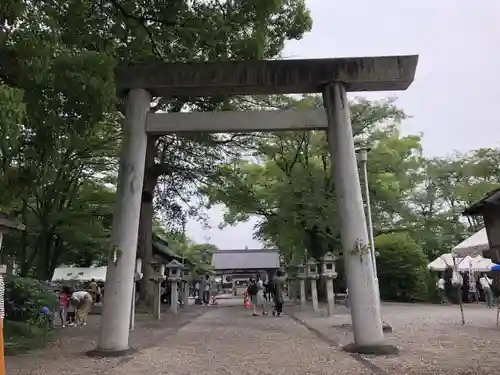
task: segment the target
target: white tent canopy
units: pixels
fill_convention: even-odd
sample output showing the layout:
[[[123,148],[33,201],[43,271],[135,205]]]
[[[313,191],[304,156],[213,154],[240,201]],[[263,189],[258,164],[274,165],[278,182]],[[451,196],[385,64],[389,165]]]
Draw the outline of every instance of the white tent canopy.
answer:
[[[443,271],[450,267],[454,267],[453,254],[448,253],[442,255],[438,257],[428,265],[428,269],[435,271]],[[472,259],[471,257],[466,257],[465,259],[461,258],[456,258],[455,260],[457,267],[458,271],[464,271],[469,269],[469,264]]]
[[[467,256],[463,258],[455,258],[455,259],[456,269],[461,272],[466,272],[470,270],[477,272],[486,272],[490,271],[493,264],[490,259],[486,259],[481,256],[477,256],[473,258],[471,256]],[[433,271],[443,271],[450,267],[455,268],[453,257],[453,253],[448,253],[440,256],[430,263],[427,268]]]
[[[459,257],[463,257],[468,255],[474,257],[478,255],[482,255],[482,252],[489,249],[489,244],[486,230],[487,229],[483,228],[453,248],[452,251],[453,255]]]
[[[105,281],[106,275],[107,267],[90,267],[86,268],[70,267],[59,267],[54,270],[52,281],[89,281],[93,279],[97,281]]]

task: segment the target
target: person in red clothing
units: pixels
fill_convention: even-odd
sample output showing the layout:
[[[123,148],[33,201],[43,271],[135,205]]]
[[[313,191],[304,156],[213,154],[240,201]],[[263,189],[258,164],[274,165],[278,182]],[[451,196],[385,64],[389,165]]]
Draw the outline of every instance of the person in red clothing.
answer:
[[[67,286],[63,286],[59,292],[58,298],[59,300],[59,316],[61,320],[62,327],[66,327],[66,313],[68,306],[69,308],[71,294],[69,289]]]

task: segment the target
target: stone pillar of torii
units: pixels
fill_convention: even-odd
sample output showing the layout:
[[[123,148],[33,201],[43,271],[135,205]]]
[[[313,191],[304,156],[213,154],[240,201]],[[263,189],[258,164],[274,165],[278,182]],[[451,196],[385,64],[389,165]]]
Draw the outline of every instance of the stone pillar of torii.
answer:
[[[179,64],[161,62],[119,67],[116,72],[118,94],[127,96],[127,106],[112,234],[112,247],[106,281],[106,297],[97,349],[94,354],[115,355],[129,351],[129,319],[134,277],[143,178],[145,165],[147,134],[159,135],[175,132],[235,132],[299,130],[326,130],[333,169],[337,202],[340,215],[342,248],[348,287],[354,337],[354,343],[344,349],[360,353],[393,353],[397,348],[385,344],[377,288],[375,281],[352,130],[347,91],[383,91],[406,90],[413,80],[419,56],[387,56],[354,58],[297,60],[214,62]],[[322,93],[324,108],[309,110],[191,113],[150,113],[152,97],[287,94],[292,93]]]

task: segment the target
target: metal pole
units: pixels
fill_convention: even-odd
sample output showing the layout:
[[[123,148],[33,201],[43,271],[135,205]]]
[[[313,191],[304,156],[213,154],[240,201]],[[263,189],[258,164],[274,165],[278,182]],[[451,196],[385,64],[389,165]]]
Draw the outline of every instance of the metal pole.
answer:
[[[367,223],[368,231],[370,246],[370,250],[372,258],[373,267],[374,275],[375,279],[378,280],[377,274],[376,259],[376,255],[374,243],[373,223],[372,221],[371,204],[369,190],[368,176],[367,169],[367,156],[369,149],[365,148],[358,150],[358,157],[362,168],[364,184],[364,192],[366,205],[367,215]]]
[[[380,301],[380,294],[379,285],[376,262],[376,254],[374,240],[373,226],[371,208],[367,168],[367,161],[369,148],[361,148],[356,151],[358,160],[361,165],[363,175],[364,195],[366,206],[367,225],[369,240],[370,252],[372,260],[374,278],[376,289],[377,297]]]

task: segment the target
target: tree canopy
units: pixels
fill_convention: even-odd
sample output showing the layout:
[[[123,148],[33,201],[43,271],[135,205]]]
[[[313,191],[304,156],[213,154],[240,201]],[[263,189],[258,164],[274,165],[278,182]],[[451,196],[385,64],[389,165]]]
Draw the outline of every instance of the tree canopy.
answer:
[[[104,262],[107,256],[117,165],[117,159],[123,116],[123,102],[115,97],[114,68],[120,62],[130,63],[155,59],[167,61],[253,59],[278,57],[286,40],[300,38],[311,26],[311,18],[303,0],[241,1],[177,1],[144,3],[136,0],[115,1],[75,0],[70,1],[12,0],[0,5],[0,161],[0,208],[28,224],[26,233],[8,236],[1,259],[18,266],[22,275],[33,275],[46,280],[57,265],[63,263],[85,265]],[[190,212],[184,209],[183,200],[191,204],[190,198],[216,161],[238,152],[238,140],[217,135],[194,134],[190,136],[164,136],[151,141],[158,151],[150,160],[149,173],[157,176],[154,187],[160,193],[155,201],[159,218],[176,230]],[[184,108],[195,110],[208,110],[235,105],[233,100],[222,98],[154,98],[152,110],[178,111]]]
[[[108,256],[124,103],[115,93],[114,71],[117,64],[156,60],[182,62],[188,61],[278,59],[287,40],[300,38],[311,29],[312,22],[304,0],[185,0],[144,2],[136,0],[9,0],[0,4],[0,208],[26,224],[26,232],[7,235],[0,258],[23,275],[46,280],[61,263],[86,266],[105,263]],[[225,225],[233,225],[255,215],[261,218],[254,235],[266,244],[279,247],[288,265],[298,262],[307,254],[319,258],[327,251],[341,252],[339,224],[331,162],[324,131],[241,134],[173,134],[148,138],[138,251],[145,260],[144,283],[148,283],[148,262],[153,232],[161,226],[164,236],[178,252],[205,271],[214,246],[193,243],[184,235],[187,217],[203,218],[203,203],[227,205]],[[500,185],[500,149],[493,148],[430,158],[423,155],[420,135],[406,135],[401,131],[406,115],[392,100],[371,101],[359,97],[350,102],[356,144],[369,146],[368,181],[375,231],[391,251],[397,242],[390,235],[404,235],[408,252],[421,250],[430,260],[483,226],[481,219],[461,217],[462,209]],[[321,107],[319,95],[290,96],[276,95],[267,97],[199,97],[153,98],[151,111],[211,111]]]
[[[375,235],[405,231],[422,248],[429,259],[450,250],[455,244],[481,227],[482,223],[477,219],[464,220],[461,216],[462,209],[500,184],[497,161],[500,154],[500,149],[481,149],[465,154],[457,153],[449,157],[427,158],[422,154],[421,136],[401,134],[401,122],[407,117],[392,99],[372,102],[359,98],[351,101],[351,114],[356,144],[370,147],[368,159],[368,181]],[[306,249],[308,255],[318,258],[328,251],[341,252],[338,215],[336,207],[335,188],[331,173],[331,165],[324,131],[275,133],[263,136],[250,157],[219,166],[215,183],[206,189],[211,204],[224,204],[227,208],[224,224],[231,225],[247,220],[253,214],[261,219],[255,230],[255,236],[266,244],[280,248],[291,265],[304,258]],[[315,107],[322,104],[316,96],[305,96],[301,98],[277,98],[264,104],[271,107]]]

